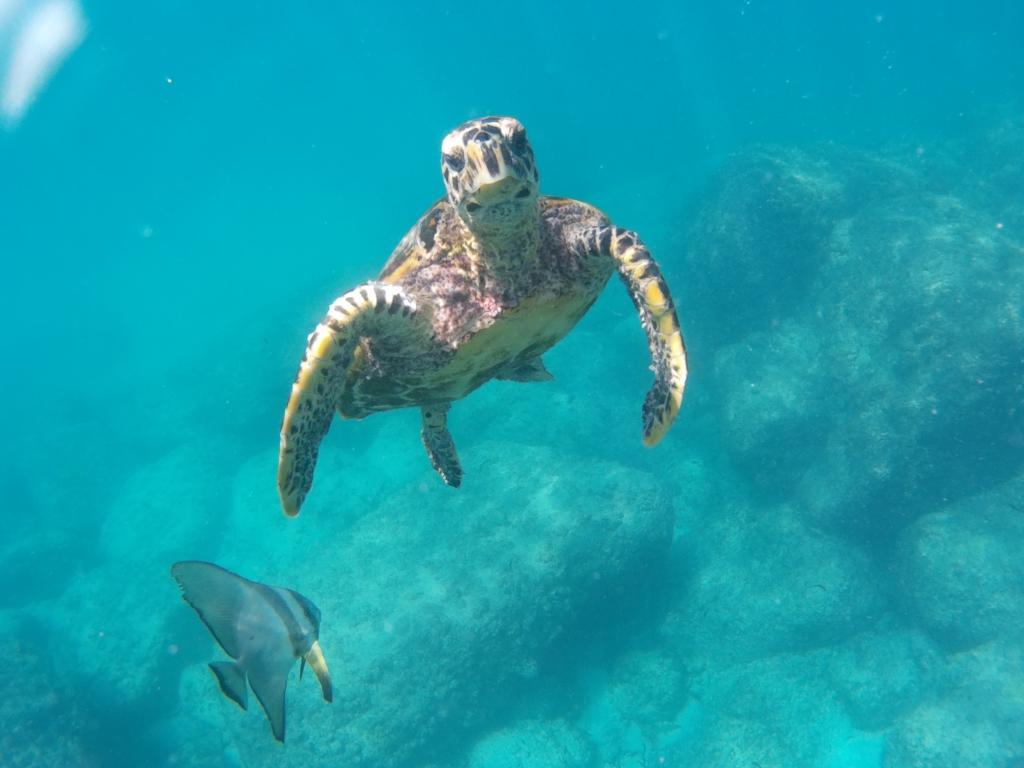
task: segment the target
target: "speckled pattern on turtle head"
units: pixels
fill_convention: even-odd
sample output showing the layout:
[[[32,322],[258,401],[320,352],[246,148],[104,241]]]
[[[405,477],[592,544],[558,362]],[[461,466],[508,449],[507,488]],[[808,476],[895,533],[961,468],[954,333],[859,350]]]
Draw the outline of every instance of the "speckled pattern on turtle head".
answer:
[[[447,484],[457,487],[463,475],[446,419],[450,405],[492,378],[526,382],[550,380],[540,356],[565,336],[592,305],[614,271],[618,272],[634,302],[648,340],[655,379],[642,408],[643,442],[654,446],[671,426],[681,405],[687,373],[685,347],[671,296],[659,269],[636,233],[614,226],[602,212],[584,202],[539,195],[539,176],[524,127],[512,117],[487,117],[464,123],[446,136],[442,144],[442,174],[448,194],[429,209],[400,242],[377,278],[339,296],[310,337],[287,405],[281,432],[278,487],[285,514],[295,516],[311,487],[319,447],[336,410],[343,418],[360,418],[379,411],[411,406],[422,408],[422,439],[432,466]]]

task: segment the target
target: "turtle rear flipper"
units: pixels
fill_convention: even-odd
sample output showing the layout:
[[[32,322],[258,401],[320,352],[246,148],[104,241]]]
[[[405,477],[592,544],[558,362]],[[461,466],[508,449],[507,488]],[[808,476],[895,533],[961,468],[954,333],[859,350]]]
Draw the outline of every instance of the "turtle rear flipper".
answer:
[[[286,408],[281,430],[277,485],[285,515],[296,516],[311,486],[319,447],[328,430],[360,338],[413,331],[417,306],[415,301],[402,287],[371,282],[358,287],[335,300],[324,319],[311,334]]]
[[[421,437],[432,466],[446,484],[456,489],[461,485],[462,471],[452,435],[447,428],[447,413],[449,406],[448,405],[422,407],[422,424]]]
[[[498,373],[495,377],[497,379],[524,383],[552,381],[554,377],[546,368],[540,357],[534,357],[524,360],[518,360]]]
[[[612,226],[596,227],[591,237],[597,252],[614,260],[618,271],[637,309],[648,340],[655,380],[645,399],[642,412],[643,441],[648,447],[657,444],[672,425],[681,406],[688,371],[685,345],[673,302],[667,285],[658,266],[641,240],[634,232]]]

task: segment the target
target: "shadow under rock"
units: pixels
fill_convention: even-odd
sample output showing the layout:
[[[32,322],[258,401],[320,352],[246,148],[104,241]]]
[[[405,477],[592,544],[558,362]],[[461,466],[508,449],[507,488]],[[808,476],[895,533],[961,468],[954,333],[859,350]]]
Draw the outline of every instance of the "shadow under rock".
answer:
[[[0,609],[19,608],[35,602],[60,596],[77,572],[98,562],[98,530],[79,519],[46,522],[46,513],[36,504],[28,485],[18,478],[9,478],[0,483],[0,497],[5,501],[0,507],[0,528],[6,532],[9,547],[0,546]]]
[[[473,729],[453,728],[449,736],[437,739],[407,762],[408,766],[433,765],[463,765],[481,737],[524,718],[565,719],[577,715],[587,703],[585,690],[580,686],[585,673],[594,669],[610,669],[618,659],[638,647],[645,647],[657,642],[658,631],[683,581],[690,578],[689,569],[679,563],[684,553],[674,545],[671,551],[651,550],[642,567],[620,577],[612,587],[604,588],[599,574],[594,573],[594,588],[572,621],[561,628],[561,633],[534,659],[535,664],[494,691],[493,718]]]
[[[93,677],[65,677],[59,681],[51,667],[45,677],[55,691],[61,692],[55,715],[58,721],[74,722],[78,751],[89,768],[135,768],[139,766],[164,765],[172,761],[176,746],[156,736],[158,723],[173,712],[177,706],[179,679],[191,655],[166,653],[157,664],[144,699],[127,700],[117,695],[114,688]],[[21,633],[23,641],[39,649],[41,658],[50,658],[60,650],[60,640],[40,622],[26,622]],[[178,611],[166,624],[184,623],[190,616]],[[175,636],[175,632],[169,625],[166,630],[167,637]],[[61,738],[67,739],[70,734],[62,733]]]

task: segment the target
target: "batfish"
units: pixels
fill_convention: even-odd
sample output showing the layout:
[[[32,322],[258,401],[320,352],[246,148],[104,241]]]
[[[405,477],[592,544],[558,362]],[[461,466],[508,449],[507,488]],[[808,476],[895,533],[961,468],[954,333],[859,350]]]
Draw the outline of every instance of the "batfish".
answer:
[[[198,561],[181,561],[172,566],[171,573],[181,588],[185,601],[193,608],[224,651],[233,661],[217,661],[209,664],[224,694],[243,708],[247,709],[247,680],[265,712],[275,738],[283,743],[285,732],[285,693],[288,676],[296,658],[301,659],[300,678],[307,662],[316,674],[327,702],[332,702],[332,684],[326,661],[319,643],[320,612],[312,602],[295,591],[254,582],[211,563]]]

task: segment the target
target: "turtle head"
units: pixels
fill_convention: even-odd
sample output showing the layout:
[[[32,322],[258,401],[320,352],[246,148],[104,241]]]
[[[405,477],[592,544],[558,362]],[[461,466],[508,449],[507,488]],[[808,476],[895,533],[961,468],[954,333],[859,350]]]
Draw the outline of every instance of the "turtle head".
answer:
[[[469,228],[477,234],[494,235],[516,230],[523,222],[536,215],[539,179],[532,151],[522,124],[513,117],[487,117],[466,122],[448,134],[442,144],[442,172],[449,200]]]

